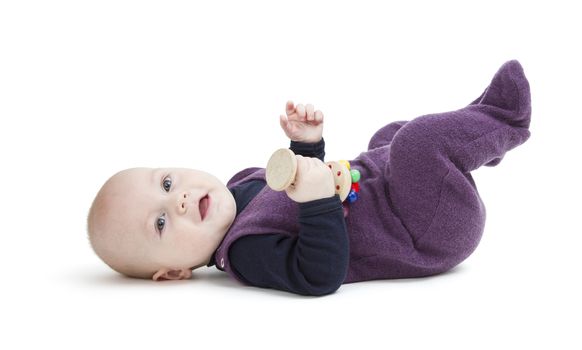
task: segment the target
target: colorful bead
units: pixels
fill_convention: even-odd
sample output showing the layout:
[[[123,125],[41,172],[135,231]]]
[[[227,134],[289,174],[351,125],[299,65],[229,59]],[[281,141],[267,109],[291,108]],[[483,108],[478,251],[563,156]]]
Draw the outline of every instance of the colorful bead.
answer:
[[[360,189],[359,183],[361,176],[360,172],[356,169],[352,170],[349,162],[345,160],[339,160],[338,162],[347,169],[350,173],[351,182],[352,182],[350,191],[347,196],[343,204],[345,218],[349,212],[349,208],[348,204],[353,203],[359,199],[359,195]],[[339,177],[342,173],[338,170],[337,174]]]
[[[347,198],[348,202],[351,203],[355,202],[358,198],[359,197],[357,193],[356,192],[352,190],[348,195]]]
[[[350,172],[352,179],[352,183],[357,183],[360,179],[361,176],[360,173],[357,169],[353,169],[355,170],[351,170]]]
[[[349,172],[350,168],[350,163],[348,161],[344,160],[340,160],[339,163],[345,166],[348,170]]]

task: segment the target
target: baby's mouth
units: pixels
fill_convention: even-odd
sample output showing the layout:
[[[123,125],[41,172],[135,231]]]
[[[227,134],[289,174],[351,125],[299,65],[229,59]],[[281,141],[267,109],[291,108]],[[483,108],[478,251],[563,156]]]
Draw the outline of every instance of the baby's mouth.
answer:
[[[199,208],[201,220],[202,222],[205,218],[210,204],[210,199],[208,195],[202,197],[199,202]]]

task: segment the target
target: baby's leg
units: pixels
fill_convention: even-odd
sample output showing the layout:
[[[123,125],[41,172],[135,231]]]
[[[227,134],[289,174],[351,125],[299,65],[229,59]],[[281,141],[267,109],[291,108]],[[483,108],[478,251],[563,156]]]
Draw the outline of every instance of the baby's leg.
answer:
[[[407,123],[407,121],[395,121],[397,122],[392,122],[378,130],[372,137],[369,142],[368,149],[369,150],[375,149],[390,144],[393,138],[396,133],[401,127]]]
[[[485,209],[469,172],[485,164],[496,165],[507,151],[525,142],[529,137],[530,104],[529,87],[520,64],[512,60],[499,69],[485,93],[474,103],[458,111],[423,116],[410,121],[399,130],[392,141],[390,149],[390,160],[387,171],[389,193],[395,211],[411,235],[417,249],[427,254],[440,264],[443,271],[461,262],[476,248],[484,228]]]

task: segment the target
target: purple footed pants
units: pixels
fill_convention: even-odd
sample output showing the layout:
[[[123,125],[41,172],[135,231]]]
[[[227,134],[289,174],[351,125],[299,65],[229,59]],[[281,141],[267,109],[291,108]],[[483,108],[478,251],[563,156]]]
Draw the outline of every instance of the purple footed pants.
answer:
[[[485,223],[485,208],[470,172],[483,165],[494,166],[500,163],[506,152],[525,142],[530,136],[529,128],[531,111],[529,85],[519,61],[509,61],[501,67],[481,96],[464,108],[455,111],[422,116],[409,121],[394,122],[377,131],[370,141],[369,149],[353,161],[353,167],[362,169],[361,199],[354,203],[346,220],[350,233],[351,260],[346,283],[370,279],[426,276],[446,271],[463,261],[475,250],[481,238]],[[369,215],[370,210],[377,215]]]

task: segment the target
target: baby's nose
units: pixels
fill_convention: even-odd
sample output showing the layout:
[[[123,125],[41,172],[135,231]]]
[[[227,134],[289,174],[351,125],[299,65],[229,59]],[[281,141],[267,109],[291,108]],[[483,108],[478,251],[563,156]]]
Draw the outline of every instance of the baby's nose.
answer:
[[[185,192],[178,194],[178,203],[177,207],[179,214],[183,214],[187,212],[190,204],[189,202],[190,194]]]

